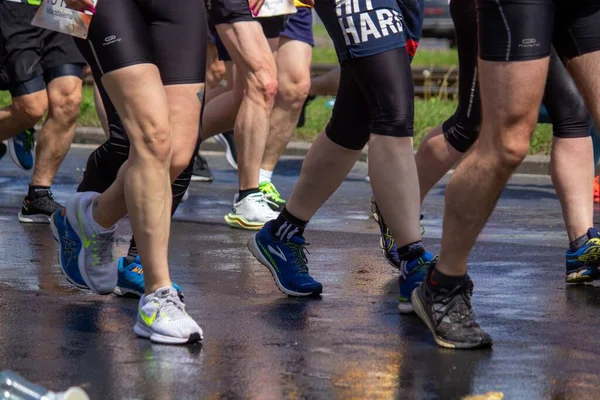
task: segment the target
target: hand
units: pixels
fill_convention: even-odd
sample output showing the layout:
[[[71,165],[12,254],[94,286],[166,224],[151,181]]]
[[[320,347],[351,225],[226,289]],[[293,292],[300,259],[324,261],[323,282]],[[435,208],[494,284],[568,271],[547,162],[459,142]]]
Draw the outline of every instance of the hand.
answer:
[[[253,16],[256,17],[259,13],[260,9],[261,9],[265,2],[265,0],[250,0],[248,1],[249,5],[249,8]]]
[[[94,14],[96,11],[94,4],[91,0],[65,0],[67,7],[81,12],[88,11]]]

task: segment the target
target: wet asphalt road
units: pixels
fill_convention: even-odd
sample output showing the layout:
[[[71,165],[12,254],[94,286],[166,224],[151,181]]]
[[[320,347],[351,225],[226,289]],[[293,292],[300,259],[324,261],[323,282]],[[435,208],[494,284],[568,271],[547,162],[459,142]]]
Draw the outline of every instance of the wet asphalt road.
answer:
[[[0,369],[11,369],[54,391],[81,384],[93,399],[344,398],[452,399],[493,391],[503,392],[506,399],[589,399],[600,398],[600,317],[600,289],[593,286],[565,287],[563,279],[566,237],[558,203],[548,177],[520,176],[512,181],[472,255],[470,272],[475,282],[474,304],[481,324],[495,337],[494,350],[465,352],[439,349],[417,316],[400,316],[396,310],[397,273],[386,264],[377,247],[377,226],[369,217],[370,185],[363,180],[367,166],[359,164],[339,190],[312,221],[305,236],[310,243],[311,273],[325,285],[322,299],[288,299],[277,290],[268,271],[252,258],[244,245],[250,233],[226,227],[221,217],[229,210],[236,185],[236,174],[217,153],[207,157],[216,179],[215,184],[193,183],[190,199],[178,210],[172,230],[171,253],[172,278],[184,288],[189,312],[199,321],[205,332],[204,344],[188,347],[161,346],[136,338],[132,330],[138,301],[90,294],[71,287],[58,270],[56,248],[47,226],[21,225],[15,217],[28,181],[28,173],[16,169],[7,157],[0,162],[0,255]],[[74,148],[59,173],[54,190],[58,200],[63,201],[76,189],[90,148]],[[431,194],[424,208],[427,244],[434,252],[438,250],[445,179]],[[288,158],[281,162],[275,181],[283,194],[288,195],[299,172],[301,159]],[[128,222],[123,220],[119,233],[119,253],[126,251],[129,232]]]

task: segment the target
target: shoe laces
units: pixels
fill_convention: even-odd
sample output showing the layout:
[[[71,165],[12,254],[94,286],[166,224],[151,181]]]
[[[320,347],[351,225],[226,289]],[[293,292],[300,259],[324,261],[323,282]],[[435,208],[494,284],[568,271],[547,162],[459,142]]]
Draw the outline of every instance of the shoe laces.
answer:
[[[471,298],[473,291],[473,282],[468,278],[465,283],[457,286],[451,290],[442,289],[434,295],[434,304],[441,303],[442,306],[435,309],[436,315],[436,325],[439,325],[447,315],[452,321],[464,326],[470,326],[474,324],[474,312],[471,303]]]
[[[263,208],[271,213],[272,211],[268,204],[268,200],[263,193],[255,193],[257,194],[252,194],[248,196],[258,207]]]
[[[158,314],[162,316],[166,316],[170,321],[174,321],[182,318],[187,315],[184,304],[177,295],[169,294],[167,297],[154,299],[158,302]]]
[[[24,131],[24,142],[23,147],[24,145],[24,150],[27,152],[31,151],[34,147],[35,143],[34,135],[35,131],[32,129],[28,129]]]
[[[295,267],[297,267],[299,273],[304,273],[309,274],[307,254],[311,254],[306,247],[310,244],[308,243],[299,243],[287,242],[285,245],[292,251],[293,257],[293,262]]]
[[[92,249],[93,265],[104,265],[109,264],[113,262],[113,252],[114,232],[104,232],[102,233],[96,233],[92,234]]]
[[[262,185],[260,189],[267,199],[268,202],[268,200],[272,200],[277,203],[280,203],[284,201],[275,186],[270,182],[266,182],[266,183]]]

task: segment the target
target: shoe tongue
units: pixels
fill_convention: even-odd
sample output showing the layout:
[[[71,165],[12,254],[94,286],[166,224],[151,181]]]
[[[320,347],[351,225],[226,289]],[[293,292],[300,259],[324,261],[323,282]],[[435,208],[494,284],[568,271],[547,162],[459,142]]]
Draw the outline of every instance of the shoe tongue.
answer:
[[[157,291],[153,293],[153,296],[157,298],[166,298],[176,294],[176,293],[172,287],[164,287],[157,290]]]
[[[587,234],[588,238],[600,238],[600,232],[594,227],[590,228],[589,227]]]

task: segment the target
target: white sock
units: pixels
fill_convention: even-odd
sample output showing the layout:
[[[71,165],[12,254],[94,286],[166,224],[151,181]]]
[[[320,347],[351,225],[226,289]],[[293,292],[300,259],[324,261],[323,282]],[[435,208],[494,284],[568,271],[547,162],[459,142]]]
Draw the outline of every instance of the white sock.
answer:
[[[106,228],[102,226],[96,222],[93,216],[93,201],[96,196],[90,196],[89,201],[87,198],[87,204],[84,205],[85,209],[86,217],[90,224],[97,233],[103,233],[112,231],[116,231],[117,227],[116,223],[112,228]]]
[[[265,182],[271,182],[273,171],[263,170],[265,169],[260,169],[259,174],[259,184]]]

